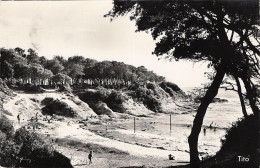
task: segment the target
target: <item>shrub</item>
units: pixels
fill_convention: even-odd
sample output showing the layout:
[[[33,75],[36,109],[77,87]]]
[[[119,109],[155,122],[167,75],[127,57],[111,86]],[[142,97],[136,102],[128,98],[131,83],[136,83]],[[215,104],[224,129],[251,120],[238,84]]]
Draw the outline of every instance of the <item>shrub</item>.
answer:
[[[96,103],[96,104],[94,108],[95,113],[99,115],[111,115],[113,111],[110,109],[108,107],[105,103],[100,102]]]
[[[15,143],[11,138],[7,139],[5,135],[5,134],[0,131],[0,168],[1,166],[8,167],[15,167],[17,165],[18,161],[18,160],[17,156],[19,152],[20,146]]]
[[[0,130],[0,144],[2,144],[6,139],[6,134],[4,133]]]
[[[51,145],[49,140],[44,137],[42,137],[34,132],[27,131],[24,127],[17,130],[13,136],[14,130],[11,123],[6,117],[2,116],[0,119],[0,166],[9,167],[62,167],[71,168],[72,166],[69,159],[61,154],[55,151]],[[32,161],[24,165],[20,162],[20,158],[28,159]]]
[[[239,120],[235,123],[233,124],[231,128],[226,131],[225,137],[221,140],[222,146],[220,152],[226,152],[224,151],[234,150],[242,154],[248,154],[252,152],[253,151],[257,150],[258,146],[257,147],[258,129],[259,123],[258,118],[253,115],[249,115],[246,119],[244,118]]]
[[[141,86],[137,83],[133,83],[127,88],[130,90],[135,90],[139,88]]]
[[[147,86],[147,89],[155,90],[156,86],[154,83],[147,83],[146,88]]]
[[[105,101],[108,102],[113,102],[118,104],[122,104],[124,102],[126,98],[122,95],[122,93],[116,91],[112,91],[111,94],[109,94]]]
[[[161,82],[159,85],[160,87],[164,89],[168,87],[172,89],[172,90],[176,92],[181,92],[179,91],[183,92],[182,91],[178,86],[178,85],[175,84],[170,82]]]
[[[1,79],[3,78],[0,78],[0,88],[7,88],[7,87],[6,83]]]
[[[142,102],[149,110],[156,112],[160,112],[162,111],[161,106],[161,104],[159,100],[155,97],[154,93],[150,92],[152,91],[146,88],[140,87],[139,88],[134,91],[136,92],[130,93],[130,97],[131,95],[134,99],[138,99],[137,100]]]
[[[32,152],[36,149],[40,148],[44,148],[43,147],[45,143],[43,139],[37,134],[35,132],[31,132],[27,131],[23,126],[22,128],[18,129],[15,134],[14,136],[14,140],[16,143],[17,144],[21,146],[20,150],[19,155],[27,158],[32,156]]]
[[[105,99],[105,103],[106,102],[108,107],[112,109],[114,111],[122,113],[125,113],[126,111],[122,104],[123,102],[127,100],[128,99],[124,96],[123,96],[121,92],[116,91],[112,91],[110,95],[109,93],[109,96]]]
[[[12,96],[10,95],[14,95],[13,94],[12,90],[10,90],[4,81],[0,78],[0,91],[5,93],[6,94]]]
[[[0,118],[0,131],[4,133],[8,137],[12,136],[14,133],[14,129],[11,122],[8,120],[6,116],[2,115]]]
[[[45,91],[41,86],[37,85],[38,86],[31,84],[26,84],[23,86],[18,88],[19,90],[23,90],[24,92],[33,93],[44,93]]]
[[[220,150],[217,154],[217,156],[222,157],[226,155],[230,155],[235,154],[235,157],[240,156],[246,156],[244,157],[250,156],[250,161],[249,159],[248,165],[244,165],[247,167],[253,167],[257,165],[259,165],[259,157],[260,155],[258,142],[259,144],[259,121],[257,117],[253,115],[251,115],[246,118],[241,119],[236,122],[231,128],[227,130],[225,137],[221,140],[222,144],[222,146]],[[236,160],[237,158],[233,159]]]
[[[43,105],[47,105],[53,102],[55,100],[51,97],[47,97],[43,99],[41,103]]]
[[[151,95],[147,95],[143,101],[144,105],[149,109],[155,112],[159,112],[163,111],[161,109],[161,104],[156,98]]]
[[[14,133],[14,129],[11,122],[4,116],[2,115],[0,119],[0,164],[1,166],[10,167],[15,166],[16,162],[16,156],[18,152],[18,146],[13,142],[12,137]]]
[[[54,152],[54,148],[50,145],[50,140],[39,136],[39,135],[34,132],[27,131],[25,128],[18,129],[14,136],[14,140],[20,147],[20,149],[18,155],[21,158],[31,159],[31,163],[29,163],[28,167],[72,167],[69,159],[55,151]],[[24,166],[19,164],[16,166]]]
[[[87,102],[93,102],[104,101],[108,96],[108,92],[107,92],[104,90],[93,91],[91,90],[85,90],[87,91],[83,91],[79,93],[78,94],[79,97],[82,101]]]
[[[63,85],[58,85],[59,91],[64,92],[71,92],[72,90],[69,84],[65,84]]]
[[[64,102],[58,101],[60,100],[53,100],[52,102],[50,98],[46,99],[48,100],[43,100],[44,103],[48,102],[48,104],[44,107],[42,108],[42,112],[45,116],[45,114],[49,115],[53,115],[54,114],[63,116],[68,117],[76,117],[78,116],[76,112]]]
[[[96,91],[89,91],[89,90],[79,93],[78,95],[81,100],[85,102],[98,114],[100,114],[100,112],[95,111],[97,110],[96,107],[98,103],[102,102],[106,103],[108,107],[114,111],[124,113],[125,111],[125,110],[122,104],[126,99],[121,93],[122,92],[114,91],[111,92],[111,91],[102,87],[97,88],[100,90]]]
[[[32,160],[31,167],[38,167],[47,168],[45,167],[52,168],[71,168],[73,167],[70,162],[70,159],[68,158],[56,151],[54,151],[52,155],[53,156],[47,156],[43,158],[35,158],[35,160]]]

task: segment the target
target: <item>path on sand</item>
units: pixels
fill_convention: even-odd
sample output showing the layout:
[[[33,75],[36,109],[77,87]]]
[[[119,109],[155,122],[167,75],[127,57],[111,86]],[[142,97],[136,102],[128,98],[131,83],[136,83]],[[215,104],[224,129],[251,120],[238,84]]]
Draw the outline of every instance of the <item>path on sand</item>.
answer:
[[[168,158],[168,155],[171,154],[175,156],[176,160],[188,160],[189,156],[190,155],[186,152],[180,151],[171,151],[154,148],[145,147],[137,145],[127,143],[107,138],[94,134],[94,133],[84,129],[80,128],[78,124],[73,124],[69,126],[65,123],[60,122],[60,126],[59,127],[55,129],[55,131],[54,135],[60,138],[69,138],[76,139],[84,143],[93,143],[108,147],[115,148],[125,152],[127,152],[131,155],[143,157],[158,158]]]

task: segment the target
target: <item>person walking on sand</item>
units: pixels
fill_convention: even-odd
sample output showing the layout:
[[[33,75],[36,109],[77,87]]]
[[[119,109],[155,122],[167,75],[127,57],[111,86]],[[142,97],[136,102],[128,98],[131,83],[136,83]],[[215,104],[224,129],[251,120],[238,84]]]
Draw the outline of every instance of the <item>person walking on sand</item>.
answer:
[[[90,165],[92,163],[92,159],[93,155],[92,157],[92,152],[91,150],[88,156],[89,162]]]
[[[205,136],[206,134],[206,130],[205,126],[203,130],[204,134]]]
[[[35,116],[35,121],[38,122],[38,111]]]
[[[20,114],[17,115],[18,124],[20,125]]]

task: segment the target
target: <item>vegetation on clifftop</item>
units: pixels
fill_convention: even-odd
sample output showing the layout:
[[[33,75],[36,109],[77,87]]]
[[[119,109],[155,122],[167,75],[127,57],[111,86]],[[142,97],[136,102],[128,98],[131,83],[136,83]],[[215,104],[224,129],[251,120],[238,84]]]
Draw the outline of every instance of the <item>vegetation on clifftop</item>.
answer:
[[[144,66],[136,67],[119,62],[113,61],[101,61],[101,62],[81,56],[73,56],[66,59],[61,56],[56,56],[52,59],[48,60],[45,56],[39,56],[37,52],[31,48],[26,51],[23,49],[18,47],[14,49],[8,49],[0,48],[0,77],[9,83],[7,85],[22,86],[27,83],[35,85],[48,85],[69,84],[73,84],[75,87],[80,86],[102,86],[106,88],[114,88],[118,89],[126,87],[135,82],[144,83],[148,81],[153,82],[159,82],[164,81],[164,77],[157,75],[151,71],[147,70]]]

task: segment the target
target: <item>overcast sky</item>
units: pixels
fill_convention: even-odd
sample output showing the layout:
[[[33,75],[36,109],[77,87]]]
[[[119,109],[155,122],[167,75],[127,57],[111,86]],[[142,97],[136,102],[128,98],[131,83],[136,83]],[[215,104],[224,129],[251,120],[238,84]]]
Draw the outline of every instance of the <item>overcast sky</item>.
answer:
[[[127,64],[131,64],[135,66],[139,66],[143,65],[158,74],[166,77],[166,79],[177,84],[181,87],[189,87],[198,86],[206,81],[204,74],[205,71],[209,71],[203,63],[180,62],[162,60],[158,61],[158,58],[152,54],[155,44],[150,35],[143,32],[136,33],[135,23],[130,21],[128,17],[122,17],[110,22],[110,19],[102,17],[112,8],[112,1],[76,1],[54,2],[46,1],[30,2],[26,1],[20,2],[0,2],[0,47],[13,48],[18,46],[25,49],[32,48],[36,49],[40,56],[51,58],[55,55],[61,55],[65,57],[76,55],[80,55],[98,60],[112,60],[121,61]]]

